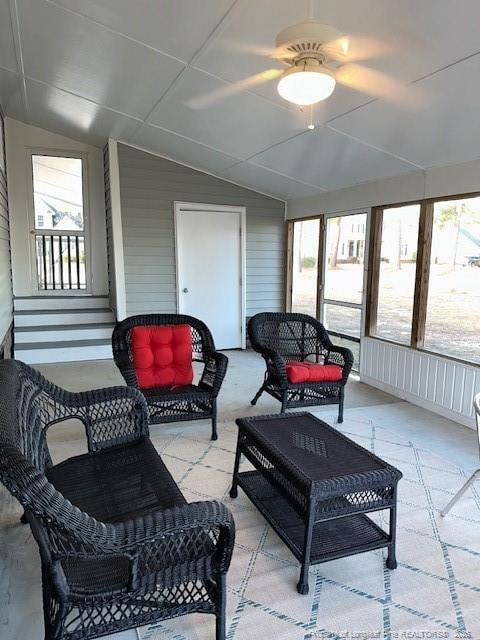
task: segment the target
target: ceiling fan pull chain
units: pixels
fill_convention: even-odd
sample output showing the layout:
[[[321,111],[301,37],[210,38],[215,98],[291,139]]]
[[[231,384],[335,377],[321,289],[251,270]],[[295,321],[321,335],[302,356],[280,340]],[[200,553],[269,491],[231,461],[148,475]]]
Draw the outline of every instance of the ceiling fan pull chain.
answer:
[[[315,128],[315,126],[313,122],[313,112],[314,106],[312,103],[310,106],[310,119],[308,127],[309,130],[314,130]]]

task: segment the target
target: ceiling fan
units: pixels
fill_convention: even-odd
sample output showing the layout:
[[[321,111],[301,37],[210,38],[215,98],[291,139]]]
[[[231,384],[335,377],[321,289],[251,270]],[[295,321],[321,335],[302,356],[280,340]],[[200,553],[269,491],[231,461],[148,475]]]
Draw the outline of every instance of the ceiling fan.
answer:
[[[384,55],[392,51],[392,47],[372,38],[347,37],[334,27],[318,22],[313,16],[313,0],[309,0],[309,18],[298,24],[291,25],[280,31],[276,38],[276,47],[271,49],[267,48],[241,47],[244,51],[268,57],[283,65],[283,68],[271,68],[236,82],[229,83],[218,89],[191,99],[187,104],[193,109],[200,109],[208,106],[218,100],[278,79],[277,89],[280,97],[302,108],[313,105],[329,97],[333,92],[337,83],[363,92],[378,98],[385,98],[398,102],[407,102],[411,104],[411,92],[407,85],[377,70],[358,63],[367,59]]]

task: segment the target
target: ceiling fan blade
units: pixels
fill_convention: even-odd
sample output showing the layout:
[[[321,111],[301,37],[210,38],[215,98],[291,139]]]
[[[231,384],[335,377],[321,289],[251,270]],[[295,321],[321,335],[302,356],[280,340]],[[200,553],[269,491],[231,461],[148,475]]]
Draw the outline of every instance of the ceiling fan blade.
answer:
[[[328,57],[339,62],[354,62],[358,61],[384,57],[392,54],[397,49],[394,45],[372,37],[354,36],[343,36],[323,46],[323,49]]]
[[[228,49],[229,52],[235,52],[243,54],[248,54],[276,60],[284,60],[293,59],[297,55],[294,51],[289,51],[285,48],[279,47],[272,47],[256,44],[244,42],[229,42]]]
[[[384,73],[356,63],[347,63],[338,69],[335,74],[337,82],[348,87],[371,95],[377,98],[381,98],[396,104],[414,109],[418,109],[423,108],[426,104],[426,97],[424,93],[418,85],[409,84],[396,79]]]
[[[262,84],[279,77],[284,71],[280,69],[267,69],[267,70],[238,81],[226,84],[217,89],[195,97],[186,102],[187,106],[195,110],[204,108],[217,101],[247,90],[251,89]]]

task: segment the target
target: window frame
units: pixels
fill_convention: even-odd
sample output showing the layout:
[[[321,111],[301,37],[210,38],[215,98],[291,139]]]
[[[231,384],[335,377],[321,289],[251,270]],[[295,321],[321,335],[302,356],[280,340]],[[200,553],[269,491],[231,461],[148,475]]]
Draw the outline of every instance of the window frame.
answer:
[[[72,296],[91,295],[93,290],[92,243],[92,238],[90,222],[90,160],[88,151],[68,149],[28,146],[25,150],[25,159],[27,170],[28,227],[30,239],[29,246],[30,258],[30,283],[33,296],[49,296],[53,297],[60,295]],[[85,251],[85,269],[86,289],[37,289],[37,273],[35,235],[55,235],[62,235],[62,233],[48,228],[36,229],[35,222],[33,156],[60,157],[79,159],[82,161],[83,230],[73,230],[64,233],[73,236],[83,236]]]
[[[323,220],[323,215],[317,215],[313,216],[305,216],[291,219],[287,221],[287,255],[286,276],[285,299],[285,308],[286,312],[292,312],[293,282],[293,257],[294,235],[294,229],[295,223],[315,220],[319,220],[319,236],[317,260],[317,275],[316,298],[316,310],[315,317],[319,319],[320,309],[320,290],[323,274],[323,267],[320,260],[322,253],[323,239],[325,231]]]
[[[365,337],[400,346],[470,366],[478,366],[476,363],[453,356],[428,349],[424,347],[427,312],[428,296],[430,277],[430,267],[433,231],[434,209],[434,203],[480,197],[480,192],[473,192],[421,199],[372,207],[370,222],[367,287],[366,300]],[[383,217],[383,211],[387,209],[420,204],[417,251],[410,344],[408,345],[376,335],[381,249],[381,237]]]

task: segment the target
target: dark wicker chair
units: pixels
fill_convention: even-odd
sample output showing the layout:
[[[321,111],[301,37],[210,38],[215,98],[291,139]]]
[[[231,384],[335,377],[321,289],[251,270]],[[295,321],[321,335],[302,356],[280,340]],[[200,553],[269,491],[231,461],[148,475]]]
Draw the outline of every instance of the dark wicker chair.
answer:
[[[149,423],[153,424],[200,419],[212,419],[212,440],[217,440],[217,397],[227,369],[228,359],[225,355],[216,351],[212,334],[203,322],[190,316],[175,314],[151,314],[133,316],[117,323],[112,335],[112,349],[115,362],[126,382],[129,386],[140,388],[134,366],[130,339],[132,327],[143,326],[158,326],[188,324],[192,328],[193,360],[205,364],[198,384],[177,387],[173,390],[166,388],[141,389],[146,398],[149,410]]]
[[[187,504],[148,437],[147,407],[142,393],[126,386],[79,393],[67,392],[50,383],[37,372],[16,360],[4,360],[0,365],[0,480],[24,508],[23,522],[28,521],[40,549],[45,632],[46,640],[85,640],[194,612],[209,613],[216,615],[216,639],[225,639],[225,579],[234,543],[234,524],[227,507],[216,501]],[[53,466],[47,444],[48,427],[71,417],[79,419],[85,428],[89,452]]]
[[[253,349],[262,355],[266,362],[265,380],[251,403],[255,405],[261,394],[265,391],[281,402],[281,414],[288,409],[316,405],[339,404],[338,423],[343,422],[344,389],[353,363],[353,354],[349,349],[333,345],[323,325],[315,319],[307,315],[294,313],[272,313],[268,312],[254,315],[248,323],[249,338]],[[336,364],[342,368],[342,379],[337,382],[314,382],[292,383],[287,380],[286,363],[291,360],[308,361],[325,364]]]

